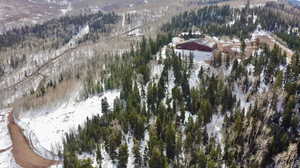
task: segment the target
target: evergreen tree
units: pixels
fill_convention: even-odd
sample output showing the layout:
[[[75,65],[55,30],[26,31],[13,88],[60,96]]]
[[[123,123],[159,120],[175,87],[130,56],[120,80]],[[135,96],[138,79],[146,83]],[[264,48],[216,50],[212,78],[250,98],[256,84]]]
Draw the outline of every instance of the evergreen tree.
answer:
[[[166,152],[167,156],[170,160],[174,160],[176,153],[176,133],[175,126],[172,124],[171,124],[167,126],[166,131]]]
[[[140,152],[140,142],[138,141],[134,141],[133,152],[134,158],[134,162],[135,166],[133,167],[137,168],[142,167],[142,156]]]
[[[239,40],[241,41],[241,49],[242,55],[245,55],[246,44],[244,39]]]
[[[106,97],[102,99],[101,102],[102,113],[104,114],[108,114],[110,110],[109,109],[109,105],[107,101],[107,98]]]
[[[149,167],[152,168],[168,168],[168,164],[166,159],[164,155],[162,153],[159,148],[155,146],[155,147],[152,148],[151,152],[151,156],[149,162]]]
[[[99,165],[98,168],[102,168],[102,161],[103,157],[102,159],[101,149],[100,145],[97,145],[96,156],[97,164]]]
[[[122,144],[119,149],[118,160],[119,160],[118,164],[118,168],[125,168],[127,167],[128,157],[128,148],[127,144]]]

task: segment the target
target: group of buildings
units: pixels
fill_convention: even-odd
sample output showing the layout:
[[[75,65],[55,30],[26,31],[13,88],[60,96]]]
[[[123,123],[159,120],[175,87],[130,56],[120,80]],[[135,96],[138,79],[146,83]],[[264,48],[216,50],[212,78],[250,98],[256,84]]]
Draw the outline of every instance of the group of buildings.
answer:
[[[173,39],[172,44],[175,51],[178,55],[184,56],[188,56],[192,55],[194,58],[194,62],[198,62],[202,61],[209,62],[213,61],[215,57],[221,56],[221,59],[224,60],[226,55],[232,58],[242,58],[250,56],[254,54],[257,50],[259,45],[263,43],[268,45],[272,49],[276,45],[281,48],[282,52],[286,52],[288,61],[289,61],[292,56],[294,52],[284,45],[282,44],[269,33],[262,31],[254,32],[251,39],[245,39],[244,41],[245,47],[242,52],[242,42],[238,39],[230,39],[227,37],[222,38],[224,39],[219,39],[219,38],[201,35],[196,38],[191,38],[189,39],[185,38],[185,34],[181,34]]]

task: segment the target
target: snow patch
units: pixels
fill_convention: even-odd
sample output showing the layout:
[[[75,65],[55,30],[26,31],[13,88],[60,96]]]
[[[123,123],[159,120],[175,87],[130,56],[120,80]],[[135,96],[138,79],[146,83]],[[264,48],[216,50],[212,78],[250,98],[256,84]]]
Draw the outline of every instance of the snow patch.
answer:
[[[224,150],[223,138],[222,129],[224,121],[224,116],[220,115],[213,115],[212,118],[211,122],[207,124],[206,129],[207,127],[207,132],[209,136],[209,138],[214,137],[215,137],[217,143],[221,145],[222,153]]]
[[[9,133],[9,131],[7,127],[8,121],[8,116],[9,112],[13,109],[6,108],[8,109],[0,109],[0,146],[0,150],[9,149],[8,150],[1,153],[0,154],[0,167],[3,168],[19,168],[21,167],[17,165],[12,154],[11,149],[12,148],[8,149],[8,146],[9,148],[12,144],[11,139]]]
[[[243,92],[237,85],[236,83],[234,87],[233,93],[240,102],[241,108],[242,106],[245,110],[245,113],[247,113],[249,109],[251,102],[249,102],[251,101],[247,102],[247,98],[245,94]]]
[[[11,139],[10,138],[9,131],[7,127],[8,121],[7,122],[9,111],[12,109],[1,109],[0,112],[0,135],[1,139],[0,144],[0,150],[5,149],[10,146],[12,145]]]
[[[9,151],[6,151],[2,153],[0,153],[0,167],[3,168],[21,168],[16,162],[11,151],[12,150],[7,150]]]
[[[103,159],[102,160],[102,167],[105,168],[115,168],[117,167],[113,162],[109,155],[106,151],[104,147],[102,146],[101,150],[101,154]]]
[[[125,138],[128,148],[128,157],[127,168],[134,168],[134,162],[135,158],[133,152],[133,148],[134,144],[133,137],[130,135],[126,135]]]
[[[68,3],[68,7],[65,9],[61,9],[62,14],[65,15],[71,11],[72,9],[71,3]]]
[[[78,41],[78,40],[82,38],[87,34],[91,31],[90,30],[89,25],[87,25],[81,29],[80,32],[69,41],[68,45],[71,46],[75,45]]]

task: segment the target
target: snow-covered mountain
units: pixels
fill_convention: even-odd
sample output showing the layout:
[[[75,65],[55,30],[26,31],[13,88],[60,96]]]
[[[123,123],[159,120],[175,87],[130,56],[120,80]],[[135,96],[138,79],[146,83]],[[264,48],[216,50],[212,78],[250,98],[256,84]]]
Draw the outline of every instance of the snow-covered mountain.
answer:
[[[86,168],[103,167],[144,167],[148,168],[167,167],[298,167],[300,163],[299,151],[300,147],[300,53],[299,25],[294,22],[300,17],[281,4],[273,3],[256,6],[248,3],[240,9],[227,6],[210,6],[181,13],[169,20],[169,7],[159,8],[159,12],[148,10],[132,10],[119,14],[111,13],[94,13],[89,11],[86,15],[68,16],[35,27],[12,31],[7,35],[0,35],[3,44],[0,48],[0,53],[8,58],[0,57],[0,90],[3,95],[0,99],[4,108],[0,108],[0,168],[33,167],[82,167]],[[43,1],[30,0],[32,4],[53,4],[61,6],[73,4],[71,9],[83,1]],[[137,4],[151,5],[152,1],[133,1]],[[167,23],[160,23],[167,18]],[[23,36],[15,36],[20,32]],[[130,9],[135,5],[129,5]]]

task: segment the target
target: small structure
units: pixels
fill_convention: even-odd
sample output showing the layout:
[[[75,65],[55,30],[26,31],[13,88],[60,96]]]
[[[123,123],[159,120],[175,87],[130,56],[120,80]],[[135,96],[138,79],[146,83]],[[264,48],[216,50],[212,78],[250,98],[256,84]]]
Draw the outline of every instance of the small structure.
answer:
[[[175,51],[177,55],[186,56],[193,55],[195,63],[196,62],[204,61],[208,61],[212,60],[213,56],[213,52],[215,48],[215,44],[207,41],[201,40],[191,40],[193,41],[188,41],[183,43],[177,44],[175,48]]]
[[[178,37],[174,37],[173,39],[172,37],[172,46],[175,47],[176,47],[176,45],[184,42],[185,40],[182,38]]]

